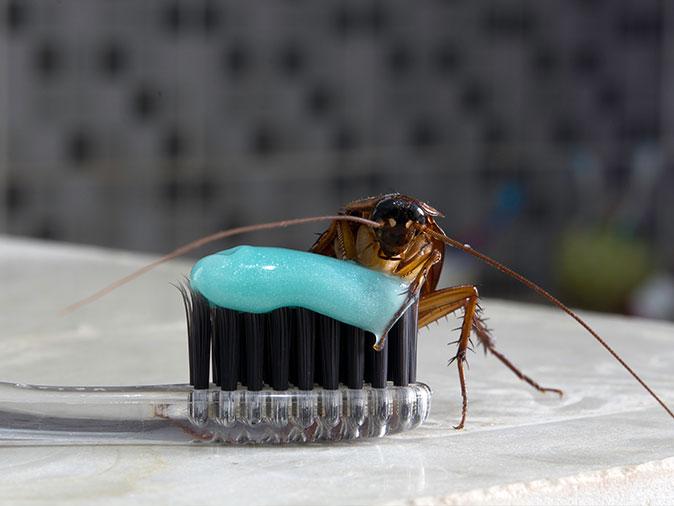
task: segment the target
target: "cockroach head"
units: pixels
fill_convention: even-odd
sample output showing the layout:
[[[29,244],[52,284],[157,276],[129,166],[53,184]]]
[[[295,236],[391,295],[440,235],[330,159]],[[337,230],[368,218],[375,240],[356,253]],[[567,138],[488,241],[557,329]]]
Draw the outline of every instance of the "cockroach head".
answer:
[[[402,253],[418,232],[420,225],[425,225],[427,221],[427,213],[422,202],[399,194],[384,195],[374,207],[370,219],[381,225],[374,230],[383,255],[389,258],[395,257]]]

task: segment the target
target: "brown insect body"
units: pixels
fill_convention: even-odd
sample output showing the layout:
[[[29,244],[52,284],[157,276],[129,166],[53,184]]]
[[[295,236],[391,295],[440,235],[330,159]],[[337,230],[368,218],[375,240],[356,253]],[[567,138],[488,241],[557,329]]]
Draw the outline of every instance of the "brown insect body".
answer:
[[[380,225],[376,229],[366,224],[346,221],[334,221],[312,246],[312,252],[342,259],[353,260],[365,266],[405,278],[412,283],[412,290],[420,289],[419,316],[419,328],[423,327],[459,309],[465,310],[456,357],[463,401],[462,416],[457,428],[464,427],[467,407],[464,367],[466,351],[469,345],[471,332],[474,331],[485,351],[490,351],[519,377],[541,392],[551,391],[562,395],[561,390],[542,387],[525,375],[501,354],[495,350],[492,338],[480,315],[477,288],[471,285],[437,289],[444,258],[445,243],[438,239],[437,235],[445,236],[444,232],[434,220],[442,214],[429,205],[407,196],[395,193],[358,200],[346,205],[339,213],[372,221]],[[384,343],[378,343],[377,348],[381,348]]]
[[[355,201],[345,206],[339,214],[355,216],[376,222],[381,226],[375,229],[365,224],[345,221],[335,221],[318,239],[311,249],[312,252],[341,259],[354,260],[364,266],[399,276],[413,282],[426,293],[432,292],[437,286],[444,256],[445,244],[425,234],[425,230],[433,230],[443,235],[443,231],[434,221],[434,216],[442,216],[439,212],[426,204],[406,196],[397,193]]]

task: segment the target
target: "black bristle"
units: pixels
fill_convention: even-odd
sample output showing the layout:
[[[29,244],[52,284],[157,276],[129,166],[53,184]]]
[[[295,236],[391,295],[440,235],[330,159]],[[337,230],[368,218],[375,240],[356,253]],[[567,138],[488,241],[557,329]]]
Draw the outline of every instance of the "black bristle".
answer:
[[[366,364],[366,380],[375,388],[385,388],[387,383],[388,365],[388,358],[389,354],[388,347],[388,342],[386,341],[382,350],[378,351],[374,350],[372,345],[374,344],[375,338],[373,334],[367,333],[365,342]]]
[[[316,371],[316,379],[324,389],[333,390],[338,388],[339,384],[340,358],[340,326],[339,322],[329,317],[318,314],[315,321],[316,331],[318,338],[316,345],[317,350]]]
[[[417,345],[418,323],[418,305],[414,303],[403,316],[401,324],[404,326],[404,338],[409,344],[409,362],[408,381],[412,383],[416,382],[417,370]]]
[[[296,359],[296,386],[301,390],[309,390],[313,389],[314,383],[314,359],[315,355],[314,348],[315,339],[314,320],[314,313],[308,310],[302,308],[298,308],[295,313],[296,318],[295,333],[295,344],[294,351]]]
[[[239,377],[239,358],[240,326],[241,314],[233,310],[222,308],[215,308],[213,312],[213,343],[214,367],[218,369],[217,375],[214,369],[214,382],[221,387],[222,390],[229,391],[236,390]]]
[[[364,344],[364,370],[363,374],[364,378],[364,383],[368,383],[371,384],[372,382],[374,370],[374,355],[376,351],[374,349],[371,345],[371,343],[374,343],[374,339],[370,343],[370,339],[373,335],[370,333],[366,333],[366,338]]]
[[[288,375],[290,384],[295,385],[297,384],[297,354],[296,350],[297,346],[296,331],[297,324],[296,324],[298,308],[287,308],[288,312],[288,326],[290,334],[289,370]]]
[[[343,324],[341,328],[342,341],[344,345],[343,349],[345,352],[343,359],[344,363],[344,377],[343,381],[349,389],[362,389],[364,381],[364,364],[365,354],[364,350],[365,342],[365,331],[353,326]]]
[[[222,352],[220,349],[220,342],[215,335],[215,321],[214,321],[216,309],[211,307],[211,368],[212,382],[219,387],[221,384],[220,376],[222,357]]]
[[[254,391],[261,390],[264,383],[263,379],[264,361],[265,337],[265,327],[263,315],[251,313],[244,313],[243,325],[245,338],[246,370],[245,383],[248,389]]]
[[[238,340],[238,354],[236,357],[238,360],[238,373],[239,383],[245,387],[247,384],[247,350],[245,326],[245,318],[248,313],[242,312],[240,318]]]
[[[388,334],[389,361],[388,364],[388,380],[392,381],[396,386],[406,386],[409,382],[409,357],[410,343],[405,337],[404,315],[393,327]]]
[[[268,353],[269,373],[268,380],[274,390],[286,390],[289,385],[289,365],[290,343],[290,310],[287,308],[280,308],[270,313],[267,320],[269,340]]]
[[[190,384],[196,389],[205,389],[209,388],[210,364],[211,322],[211,313],[209,301],[187,283],[178,286],[182,296],[186,313],[188,340],[188,348],[190,379]]]
[[[271,384],[272,359],[271,348],[271,333],[273,329],[271,322],[272,312],[260,314],[264,328],[264,333],[265,337],[264,341],[263,358],[263,382],[266,386]]]

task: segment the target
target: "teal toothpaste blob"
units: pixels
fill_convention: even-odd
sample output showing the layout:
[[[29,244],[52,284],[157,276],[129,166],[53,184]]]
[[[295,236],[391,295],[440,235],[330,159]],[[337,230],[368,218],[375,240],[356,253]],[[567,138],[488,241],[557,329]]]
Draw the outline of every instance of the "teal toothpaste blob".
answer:
[[[296,250],[268,247],[239,246],[200,259],[193,267],[190,274],[191,286],[200,293],[213,305],[249,313],[264,313],[283,307],[302,307],[373,333],[378,344],[403,312],[416,300],[416,294],[410,293],[410,285],[402,278],[370,269],[353,262]]]

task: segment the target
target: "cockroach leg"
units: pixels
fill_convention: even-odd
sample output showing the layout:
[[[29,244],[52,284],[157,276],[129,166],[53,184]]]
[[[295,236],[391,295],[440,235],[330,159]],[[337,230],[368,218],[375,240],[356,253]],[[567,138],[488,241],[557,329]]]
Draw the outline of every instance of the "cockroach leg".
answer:
[[[425,326],[459,308],[463,306],[464,314],[457,352],[452,361],[456,360],[459,376],[462,400],[462,412],[460,422],[453,428],[458,429],[463,429],[467,413],[467,393],[464,369],[465,357],[474,320],[476,313],[479,294],[477,288],[471,285],[460,286],[447,288],[433,292],[422,297],[419,304],[419,326]]]
[[[459,309],[465,307],[466,300],[470,295],[466,293],[463,289],[471,287],[469,285],[465,286],[453,287],[438,290],[431,293],[422,295],[419,305],[418,327],[422,328],[438,320]],[[457,289],[462,289],[458,294],[456,292]]]
[[[398,276],[413,280],[410,290],[416,292],[426,279],[426,273],[436,264],[442,260],[442,255],[438,252],[429,248],[427,251],[420,251],[413,260],[398,268],[395,273]]]
[[[351,259],[357,257],[356,242],[354,235],[351,229],[347,224],[345,227],[345,222],[337,222],[337,236],[335,242],[335,250],[340,254],[342,259]]]
[[[492,337],[489,332],[479,314],[476,313],[473,323],[473,329],[475,333],[484,349],[492,354],[515,374],[517,377],[531,386],[541,393],[545,393],[549,392],[558,394],[561,398],[563,395],[563,391],[559,389],[555,388],[544,387],[525,374],[500,352],[495,349]]]
[[[559,389],[543,387],[531,378],[524,374],[501,353],[495,349],[492,337],[480,315],[478,303],[479,295],[476,287],[469,285],[463,285],[439,290],[423,296],[420,301],[419,312],[419,327],[425,326],[461,308],[465,309],[458,344],[457,353],[451,362],[457,360],[462,399],[462,413],[460,423],[454,428],[459,429],[463,428],[467,411],[467,394],[465,381],[464,364],[472,330],[486,350],[491,353],[505,365],[519,378],[527,383],[540,392],[552,392],[562,396],[563,392]]]

